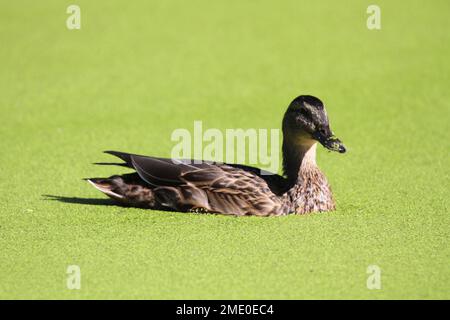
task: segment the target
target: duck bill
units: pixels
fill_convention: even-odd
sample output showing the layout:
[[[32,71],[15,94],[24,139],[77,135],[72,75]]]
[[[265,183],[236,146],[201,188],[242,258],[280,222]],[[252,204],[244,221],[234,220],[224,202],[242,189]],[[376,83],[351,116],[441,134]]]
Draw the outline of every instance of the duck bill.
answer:
[[[346,149],[343,143],[337,138],[333,136],[332,135],[328,136],[323,135],[318,132],[313,135],[316,140],[329,150],[334,151],[341,153],[345,153]]]

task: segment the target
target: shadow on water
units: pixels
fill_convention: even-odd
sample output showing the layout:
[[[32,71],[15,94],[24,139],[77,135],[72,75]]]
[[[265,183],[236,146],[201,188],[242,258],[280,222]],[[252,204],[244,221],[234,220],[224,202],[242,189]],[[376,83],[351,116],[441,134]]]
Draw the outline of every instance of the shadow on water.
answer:
[[[112,199],[106,199],[90,198],[68,197],[52,195],[41,195],[45,198],[42,200],[57,201],[65,203],[78,204],[88,205],[107,206],[121,206],[121,205]]]

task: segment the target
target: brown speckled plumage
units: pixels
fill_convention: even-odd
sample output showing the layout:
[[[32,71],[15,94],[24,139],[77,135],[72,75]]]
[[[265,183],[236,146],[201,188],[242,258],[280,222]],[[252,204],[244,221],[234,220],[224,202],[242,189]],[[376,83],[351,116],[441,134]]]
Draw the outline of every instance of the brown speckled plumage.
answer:
[[[137,172],[108,178],[96,178],[88,179],[95,187],[117,201],[132,206],[162,210],[172,210],[197,213],[216,213],[236,215],[276,216],[294,213],[299,214],[334,210],[335,205],[329,184],[315,162],[317,141],[332,151],[345,152],[345,148],[339,140],[333,137],[325,110],[321,101],[313,96],[299,96],[290,105],[283,118],[283,163],[284,175],[262,175],[259,169],[242,165],[203,162],[195,163],[185,160],[176,160],[143,156],[113,151],[106,152],[118,157],[124,161],[121,165],[134,169]]]
[[[305,156],[301,164],[296,183],[294,185],[288,192],[289,196],[292,200],[292,204],[291,211],[299,214],[311,212],[318,212],[334,210],[335,209],[335,205],[331,190],[327,180],[324,175],[316,165],[312,158]],[[308,151],[308,153],[315,153],[316,143]]]

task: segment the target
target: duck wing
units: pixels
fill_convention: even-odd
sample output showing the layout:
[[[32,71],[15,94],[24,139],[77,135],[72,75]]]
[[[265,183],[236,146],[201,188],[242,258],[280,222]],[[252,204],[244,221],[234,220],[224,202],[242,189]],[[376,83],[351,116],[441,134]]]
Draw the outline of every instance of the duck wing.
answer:
[[[179,160],[151,157],[112,151],[106,152],[112,154],[123,160],[128,167],[134,168],[141,178],[143,180],[153,187],[156,196],[160,203],[176,210],[186,211],[186,209],[199,208],[206,211],[242,215],[269,215],[282,214],[283,204],[279,197],[273,192],[268,183],[271,179],[282,185],[285,181],[283,177],[276,175],[258,175],[260,169],[241,165],[232,165],[202,161],[195,162],[191,160]]]
[[[104,151],[105,153],[113,155],[124,161],[124,163],[113,163],[101,162],[95,164],[104,165],[117,165],[131,168],[137,170],[135,165],[140,166],[142,174],[148,173],[147,182],[153,185],[159,185],[159,175],[161,175],[163,185],[168,182],[176,180],[178,184],[177,176],[182,172],[188,172],[193,170],[210,168],[216,166],[221,166],[225,165],[231,167],[243,170],[254,174],[265,180],[268,186],[273,193],[280,196],[289,189],[287,179],[280,175],[265,171],[259,168],[238,164],[227,164],[215,162],[196,160],[197,161],[183,159],[179,160],[146,156],[115,151]],[[135,164],[133,164],[132,156],[135,160]],[[155,179],[154,183],[150,182]],[[176,163],[176,166],[171,165]]]
[[[268,186],[266,181],[259,176],[251,172],[231,166],[225,165],[220,165],[212,168],[190,171],[182,174],[179,178],[185,181],[187,185],[192,185],[201,190],[206,194],[210,211],[240,215],[256,215],[263,216],[284,214],[286,209],[281,198],[274,194]]]

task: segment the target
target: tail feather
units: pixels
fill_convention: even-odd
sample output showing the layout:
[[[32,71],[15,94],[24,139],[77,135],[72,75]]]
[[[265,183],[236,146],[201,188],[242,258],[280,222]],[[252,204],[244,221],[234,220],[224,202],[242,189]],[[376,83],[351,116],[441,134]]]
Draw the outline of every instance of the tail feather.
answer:
[[[86,180],[98,190],[110,197],[123,203],[123,204],[140,207],[145,207],[156,208],[157,206],[153,190],[141,179],[137,173],[132,173],[119,176],[117,175],[106,178],[90,178]]]
[[[114,199],[120,200],[124,200],[124,196],[113,191],[112,190],[114,187],[110,179],[95,178],[91,178],[86,180],[97,189],[102,192]]]
[[[109,150],[103,152],[117,157],[122,160],[129,166],[131,166],[132,165],[131,154],[122,152],[115,151]]]
[[[128,167],[130,166],[126,163],[121,163],[105,162],[97,162],[92,164],[97,165],[114,165],[119,166]]]

